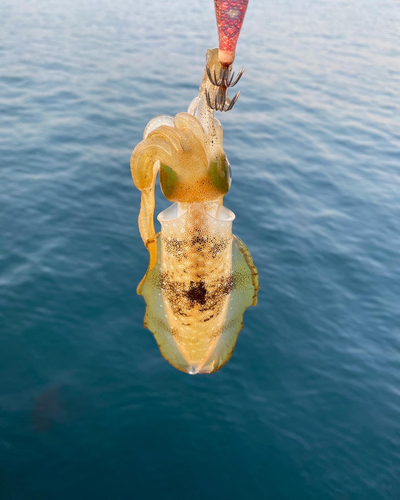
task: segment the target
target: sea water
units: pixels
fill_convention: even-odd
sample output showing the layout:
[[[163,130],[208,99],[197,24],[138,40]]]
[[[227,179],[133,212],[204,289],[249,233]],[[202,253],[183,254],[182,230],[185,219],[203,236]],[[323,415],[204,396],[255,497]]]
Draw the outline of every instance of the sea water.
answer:
[[[218,45],[212,1],[78,0],[1,0],[0,7],[0,497],[5,500],[170,499],[372,500],[400,498],[400,97],[400,3],[395,1],[251,0],[238,46],[235,69],[247,68],[237,87],[242,95],[231,112],[217,115],[224,127],[224,146],[232,168],[233,184],[224,204],[237,215],[232,230],[248,245],[260,274],[259,305],[247,311],[232,360],[212,376],[188,376],[172,368],[161,356],[152,334],[142,327],[145,305],[135,288],[147,269],[148,257],[137,228],[140,194],[131,182],[129,157],[152,116],[184,111],[197,92],[203,72],[206,49]],[[157,213],[169,205],[157,191]]]

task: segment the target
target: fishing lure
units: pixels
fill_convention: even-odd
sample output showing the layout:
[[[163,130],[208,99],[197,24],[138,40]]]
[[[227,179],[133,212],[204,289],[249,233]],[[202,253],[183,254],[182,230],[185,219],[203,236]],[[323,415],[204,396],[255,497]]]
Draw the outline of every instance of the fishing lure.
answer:
[[[214,109],[209,106],[207,95],[212,96],[218,91],[209,79],[208,72],[221,70],[217,49],[207,51],[207,62],[198,97],[193,100],[186,113],[178,113],[175,117],[160,115],[151,120],[145,129],[142,142],[134,149],[131,159],[131,170],[134,183],[141,192],[141,205],[139,217],[139,231],[150,256],[149,267],[137,290],[146,300],[146,311],[144,325],[154,334],[163,355],[173,366],[187,373],[211,373],[222,367],[231,357],[239,332],[243,326],[243,315],[248,306],[257,304],[258,274],[245,243],[232,234],[232,225],[235,215],[223,205],[223,198],[231,186],[231,172],[229,163],[223,148],[223,132],[221,124],[214,116]],[[162,232],[155,233],[153,217],[155,206],[154,188],[158,172],[162,191],[165,197],[174,204],[158,215]]]
[[[240,90],[230,102],[228,99],[229,88],[235,86],[243,75],[244,67],[238,74],[236,78],[231,73],[236,51],[236,47],[244,19],[248,4],[248,0],[214,0],[219,40],[218,59],[221,66],[218,75],[216,71],[212,72],[210,68],[206,68],[209,79],[213,85],[217,87],[213,100],[207,91],[206,97],[209,107],[221,111],[229,111],[239,98]]]

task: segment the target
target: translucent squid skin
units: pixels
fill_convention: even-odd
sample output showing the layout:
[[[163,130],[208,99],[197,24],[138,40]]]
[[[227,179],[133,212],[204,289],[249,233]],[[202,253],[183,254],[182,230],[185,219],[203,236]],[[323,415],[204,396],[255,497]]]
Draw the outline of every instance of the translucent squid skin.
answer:
[[[150,254],[149,268],[138,287],[138,293],[144,296],[146,303],[145,326],[152,331],[163,355],[173,366],[187,373],[209,373],[220,369],[231,357],[238,334],[243,325],[243,315],[246,308],[257,303],[258,275],[249,252],[242,241],[232,235],[233,213],[223,206],[223,197],[230,189],[230,167],[222,145],[222,127],[206,103],[204,92],[213,90],[206,75],[202,83],[199,96],[189,107],[189,113],[179,113],[175,117],[159,116],[150,121],[145,130],[143,141],[134,149],[131,160],[131,172],[135,184],[142,194],[139,222],[140,234]],[[155,205],[154,191],[158,171],[163,195],[174,204],[158,216],[162,232],[155,234],[153,218]],[[207,54],[209,66],[218,66],[217,52],[216,48]]]

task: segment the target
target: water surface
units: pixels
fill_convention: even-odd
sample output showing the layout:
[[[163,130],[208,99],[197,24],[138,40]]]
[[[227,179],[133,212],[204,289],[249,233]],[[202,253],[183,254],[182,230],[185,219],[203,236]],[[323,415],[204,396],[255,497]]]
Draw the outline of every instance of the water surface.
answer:
[[[236,68],[248,68],[238,86],[243,92],[233,111],[220,116],[225,132],[225,146],[233,171],[233,184],[225,204],[237,214],[233,230],[249,247],[260,274],[259,306],[248,309],[232,360],[215,375],[190,377],[175,370],[162,359],[151,333],[143,328],[144,301],[134,292],[146,269],[148,256],[136,228],[140,197],[130,178],[129,158],[148,121],[157,114],[175,114],[186,109],[201,81],[206,49],[217,44],[212,1],[2,0],[0,42],[0,496],[4,500],[137,499],[316,499],[400,499],[400,256],[400,98],[399,2],[359,0],[251,1],[238,48]],[[168,206],[158,191],[157,211]]]

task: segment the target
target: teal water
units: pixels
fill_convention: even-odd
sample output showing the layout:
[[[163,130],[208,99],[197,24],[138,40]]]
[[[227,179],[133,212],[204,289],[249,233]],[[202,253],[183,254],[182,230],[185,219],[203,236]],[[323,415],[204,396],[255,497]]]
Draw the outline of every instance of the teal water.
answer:
[[[234,231],[249,247],[260,274],[259,304],[245,313],[244,326],[231,361],[215,375],[191,377],[175,370],[162,358],[151,333],[143,328],[144,303],[135,290],[146,269],[148,256],[136,228],[140,197],[130,178],[129,158],[148,121],[157,114],[174,114],[185,109],[198,90],[207,48],[217,44],[212,1],[1,0],[0,7],[0,491],[1,500],[171,499],[372,500],[400,498],[400,131],[400,56],[399,41],[400,3],[389,0],[359,0],[251,1],[238,48],[236,68],[248,68],[238,86],[243,92],[233,111],[219,116],[225,129],[224,145],[232,167],[233,184],[225,203],[236,215]],[[158,191],[157,211],[168,206]]]

